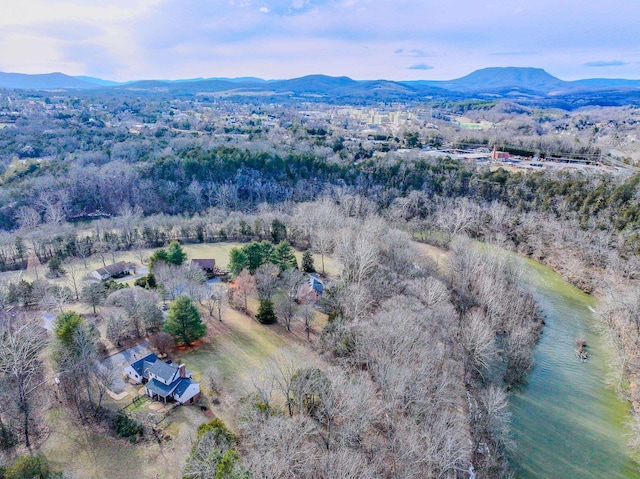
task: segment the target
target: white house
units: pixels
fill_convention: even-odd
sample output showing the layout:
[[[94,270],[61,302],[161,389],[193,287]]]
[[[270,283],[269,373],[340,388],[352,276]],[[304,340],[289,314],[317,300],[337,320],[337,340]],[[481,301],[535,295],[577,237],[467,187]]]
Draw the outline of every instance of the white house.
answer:
[[[162,361],[154,354],[149,355],[125,367],[124,371],[126,375],[134,381],[145,385],[145,393],[153,399],[163,400],[166,404],[167,400],[173,400],[181,404],[192,404],[198,400],[200,392],[200,384],[192,380],[192,372],[187,370],[184,364],[177,366],[175,364]]]

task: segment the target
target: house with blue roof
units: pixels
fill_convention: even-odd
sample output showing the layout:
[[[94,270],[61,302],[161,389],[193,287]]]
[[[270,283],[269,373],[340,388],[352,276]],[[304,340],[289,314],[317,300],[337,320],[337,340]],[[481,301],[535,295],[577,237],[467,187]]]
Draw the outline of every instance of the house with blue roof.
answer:
[[[302,283],[298,289],[297,299],[299,303],[311,303],[319,301],[322,297],[324,292],[324,284],[317,275],[312,274],[308,274],[306,280]]]
[[[164,402],[173,401],[183,404],[192,404],[198,400],[200,392],[200,385],[192,379],[192,372],[186,369],[184,364],[178,365],[160,360],[156,355],[152,353],[124,368],[125,374],[137,384],[144,384],[146,394],[150,397]]]

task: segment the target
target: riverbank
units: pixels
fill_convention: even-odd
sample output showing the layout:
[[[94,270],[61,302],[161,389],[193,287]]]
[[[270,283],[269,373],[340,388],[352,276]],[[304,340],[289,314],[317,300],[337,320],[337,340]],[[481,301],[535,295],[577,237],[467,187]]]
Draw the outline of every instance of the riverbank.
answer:
[[[513,437],[517,446],[509,458],[518,478],[535,479],[552,477],[611,478],[639,478],[640,471],[627,444],[630,431],[628,424],[630,409],[628,403],[622,400],[608,384],[607,345],[597,330],[594,314],[597,299],[576,287],[550,268],[529,258],[523,258],[523,266],[535,298],[543,312],[546,324],[535,350],[533,367],[522,385],[512,389],[510,401]],[[420,248],[441,266],[446,262],[447,252],[432,245],[421,244]],[[589,359],[584,363],[575,353],[577,338],[587,342],[589,349]]]
[[[549,268],[530,259],[525,261],[526,273],[535,296],[544,314],[546,322],[543,334],[536,348],[533,368],[522,386],[514,389],[510,402],[513,416],[512,429],[518,447],[512,455],[512,462],[515,467],[516,477],[526,479],[554,477],[606,478],[640,478],[640,471],[626,443],[630,431],[626,424],[630,413],[628,404],[617,396],[607,382],[608,367],[606,357],[606,345],[597,330],[595,319],[591,310],[596,304],[595,298],[574,287]],[[581,337],[589,346],[589,360],[583,363],[575,354],[575,340]]]

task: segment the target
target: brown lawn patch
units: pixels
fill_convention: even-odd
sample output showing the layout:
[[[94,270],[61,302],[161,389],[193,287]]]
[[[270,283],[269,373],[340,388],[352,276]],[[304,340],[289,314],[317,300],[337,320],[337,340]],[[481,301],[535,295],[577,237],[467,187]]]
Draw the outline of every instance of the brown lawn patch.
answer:
[[[125,397],[129,395],[129,392],[125,391],[123,391],[120,393],[116,393],[110,390],[107,390],[107,394],[113,399],[116,401],[119,401],[125,398]]]

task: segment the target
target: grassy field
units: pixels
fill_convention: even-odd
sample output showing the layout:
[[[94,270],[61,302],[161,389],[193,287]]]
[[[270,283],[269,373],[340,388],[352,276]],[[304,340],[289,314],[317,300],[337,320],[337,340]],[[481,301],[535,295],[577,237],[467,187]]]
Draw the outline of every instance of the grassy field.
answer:
[[[323,366],[322,361],[308,342],[302,324],[293,322],[291,333],[281,324],[266,326],[260,324],[251,317],[259,304],[253,297],[249,302],[250,316],[229,307],[225,308],[222,323],[211,317],[201,308],[202,316],[208,327],[207,335],[194,347],[176,350],[169,356],[175,361],[184,362],[201,384],[202,396],[201,402],[231,427],[236,427],[243,398],[250,394],[280,360],[293,361],[301,368],[310,365]],[[198,407],[178,407],[161,425],[172,440],[159,443],[152,438],[136,444],[107,435],[101,427],[84,428],[63,409],[57,407],[48,411],[49,434],[39,449],[58,467],[78,479],[109,478],[136,478],[180,479],[185,459],[189,453],[198,425],[209,420],[210,416]],[[224,268],[228,265],[230,250],[242,243],[222,243],[183,245],[189,258],[214,258],[219,267]],[[0,280],[33,280],[44,275],[47,266],[37,266],[26,271],[1,273]],[[222,374],[222,388],[217,405],[211,402],[208,373],[213,366]],[[131,393],[119,401],[106,397],[104,405],[117,411],[130,402],[137,392],[137,387],[130,387]],[[139,252],[120,252],[106,258],[109,265],[114,260],[132,262],[141,265]],[[317,312],[312,327],[311,342],[317,343],[320,332],[326,323],[326,315]],[[103,265],[99,255],[88,259],[86,268],[82,262],[78,262],[81,277]],[[337,275],[337,266],[331,258],[325,258],[325,269],[328,275]],[[138,413],[144,414],[149,405],[146,401],[131,407]],[[77,303],[68,307],[82,313],[89,313],[87,306]],[[316,268],[321,270],[321,257],[314,254]],[[63,277],[52,281],[69,286],[68,279]],[[144,257],[149,258],[154,249],[143,250]],[[122,282],[133,283],[134,278],[124,278]],[[299,264],[303,253],[296,252]]]
[[[281,324],[261,325],[251,317],[228,306],[224,311],[222,323],[202,312],[208,327],[207,336],[195,346],[176,350],[169,356],[176,362],[184,362],[201,384],[202,397],[201,402],[232,428],[236,427],[239,413],[242,407],[242,399],[255,390],[254,384],[260,384],[276,363],[282,360],[294,361],[298,367],[313,365],[322,367],[322,361],[306,339],[302,324],[294,323],[290,333]],[[190,450],[198,425],[211,419],[197,406],[178,407],[161,425],[172,440],[159,443],[152,438],[137,444],[105,434],[100,428],[88,429],[82,427],[64,411],[56,408],[49,412],[50,434],[41,449],[59,469],[69,472],[75,479],[112,478],[143,478],[178,479]],[[218,404],[212,404],[207,375],[212,366],[222,373],[222,387]],[[311,341],[317,343],[319,334],[326,321],[326,315],[317,312],[312,327]],[[110,408],[119,409],[129,403],[138,387],[134,386],[131,394],[119,401],[106,397],[105,404]],[[149,404],[145,402],[131,407],[138,413],[144,413]],[[257,299],[249,300],[249,311],[256,312]]]
[[[242,246],[241,243],[226,242],[220,243],[185,245],[183,247],[189,258],[214,258],[219,266],[226,267],[229,260],[229,252],[233,247]],[[15,281],[22,279],[29,281],[33,281],[37,278],[44,278],[48,270],[47,265],[31,266],[27,270],[6,272],[0,273],[0,280]],[[105,256],[105,261],[107,265],[120,261],[131,262],[141,267],[140,257],[140,253],[136,251],[121,251],[114,254]],[[94,255],[88,259],[86,265],[81,261],[75,263],[79,270],[78,278],[83,278],[91,272],[104,266],[101,259],[98,255]],[[68,285],[69,281],[67,275],[60,278],[49,279],[52,283]],[[145,262],[142,266],[146,268],[146,261],[156,249],[145,249],[141,252]],[[123,282],[132,281],[123,277]]]
[[[207,337],[198,347],[178,352],[175,358],[186,364],[188,368],[194,371],[196,379],[200,380],[206,403],[209,397],[208,371],[214,366],[223,376],[223,390],[220,396],[220,403],[216,405],[209,404],[213,412],[232,427],[236,424],[239,400],[255,390],[254,384],[260,384],[262,380],[279,361],[292,359],[301,367],[313,364],[319,365],[320,361],[314,351],[310,348],[301,324],[294,324],[290,333],[281,324],[263,325],[252,318],[232,308],[226,307],[222,322],[212,318],[207,324],[208,332]],[[312,328],[311,341],[316,342],[320,331],[326,323],[326,316],[317,312]],[[257,301],[249,301],[250,312],[257,310]],[[207,318],[205,313],[202,318]]]
[[[78,479],[137,478],[180,479],[185,458],[188,456],[197,426],[206,420],[199,408],[177,408],[172,415],[166,428],[173,439],[159,443],[152,438],[140,443],[134,444],[124,439],[118,439],[106,434],[98,428],[84,428],[79,426],[75,419],[60,409],[50,411],[48,419],[50,427],[50,434],[41,449],[57,469],[63,470]]]
[[[237,247],[242,247],[244,243],[232,242],[193,244],[182,245],[189,259],[198,258],[215,258],[217,267],[226,268],[229,262],[229,255],[232,248]],[[31,282],[38,278],[45,278],[49,268],[45,265],[32,265],[27,270],[0,272],[0,281],[11,281],[15,282],[23,279]],[[116,252],[113,256],[110,254],[105,256],[106,265],[121,261],[130,262],[145,268],[147,260],[157,248],[152,249],[145,249],[141,252],[135,251],[124,251]],[[84,278],[91,272],[105,265],[97,254],[87,259],[86,265],[81,261],[76,262],[79,271],[78,278]],[[335,261],[331,258],[325,257],[325,269],[327,275],[337,275],[337,267]],[[59,278],[47,279],[55,284],[71,286],[68,275]],[[321,270],[321,255],[313,255],[316,269]],[[133,284],[135,280],[133,277],[123,278],[120,282]],[[302,252],[296,252],[297,262],[301,264]],[[140,256],[142,256],[145,262],[141,265]],[[146,274],[146,269],[141,272]]]
[[[446,267],[446,263],[449,257],[449,252],[440,248],[424,243],[414,242],[414,244],[419,250],[423,254],[434,261],[439,269],[442,270]]]

